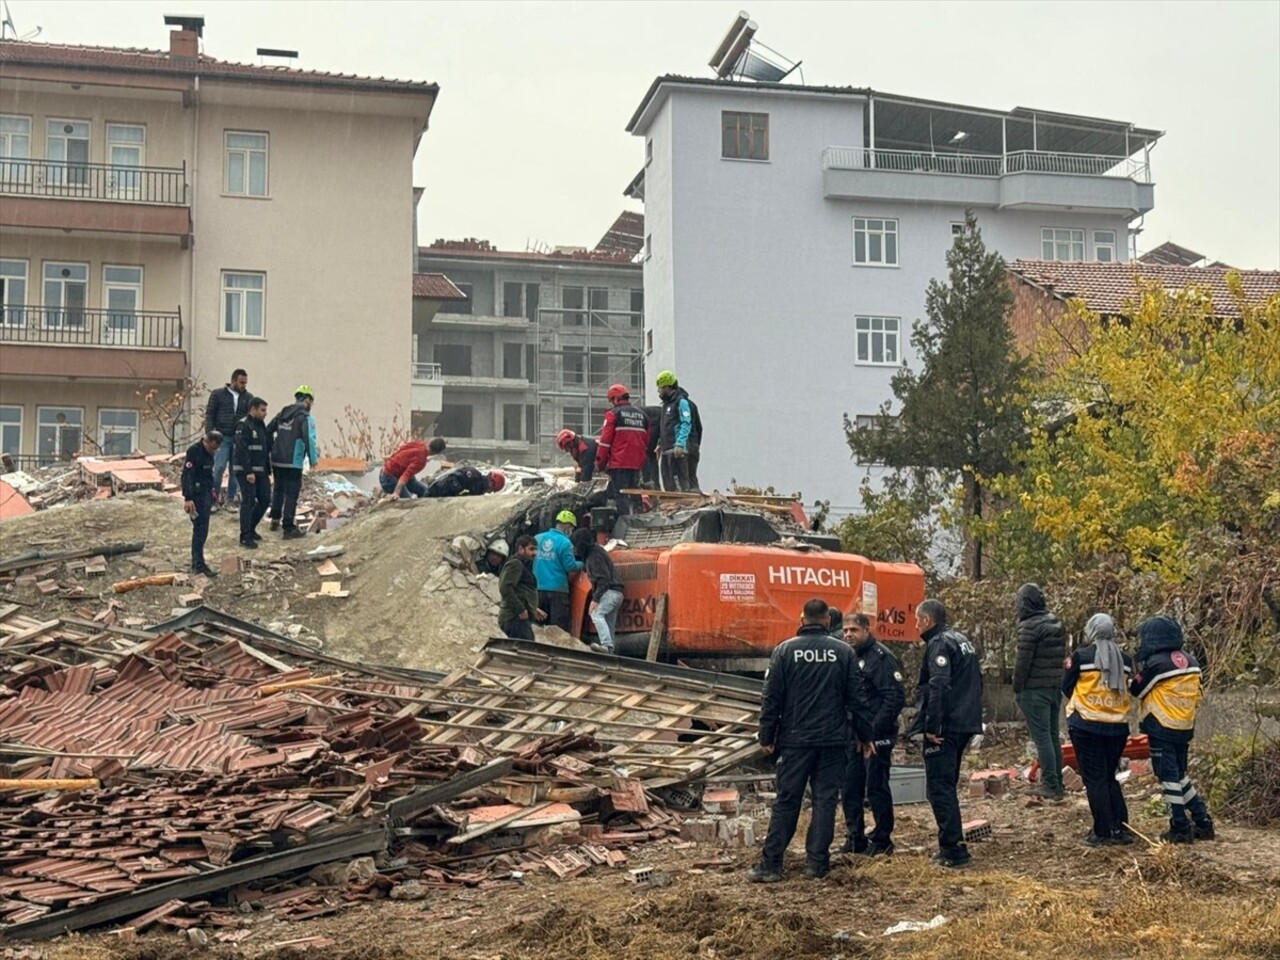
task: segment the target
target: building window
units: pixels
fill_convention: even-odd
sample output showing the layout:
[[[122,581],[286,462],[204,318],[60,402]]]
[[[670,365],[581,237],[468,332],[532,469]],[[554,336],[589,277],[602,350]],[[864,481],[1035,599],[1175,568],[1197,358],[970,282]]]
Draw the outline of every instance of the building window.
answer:
[[[440,365],[442,376],[472,376],[472,349],[470,345],[462,344],[442,344],[438,343],[434,345],[434,362]]]
[[[604,327],[609,325],[609,292],[608,288],[593,287],[588,289],[589,299],[589,308],[591,312],[593,326]]]
[[[854,419],[855,429],[859,431],[876,429],[883,423],[887,421],[889,425],[894,426],[898,425],[898,418],[892,415],[887,416],[879,414],[871,415],[858,414]],[[860,465],[883,465],[882,461],[857,459]]]
[[[950,226],[951,232],[951,236],[953,240],[963,235],[965,228],[965,222],[951,222]]]
[[[113,409],[100,409],[98,415],[99,435],[98,442],[100,452],[104,455],[129,455],[139,448],[138,441],[139,415],[137,410]]]
[[[590,352],[589,365],[589,386],[594,387],[601,387],[607,385],[612,378],[610,372],[610,359],[607,347],[592,347]]]
[[[14,405],[2,405],[0,409],[0,453],[16,457],[21,454],[22,436],[23,407]]]
[[[652,138],[647,138],[645,148],[645,159],[644,166],[648,167],[652,161],[653,153],[653,147]]]
[[[585,323],[585,314],[581,312],[586,305],[585,294],[585,288],[578,286],[567,286],[562,289],[562,297],[561,301],[563,309],[562,317],[564,325],[580,326]]]
[[[268,135],[264,133],[225,131],[224,136],[225,164],[224,193],[237,196],[266,197],[268,188]]]
[[[585,385],[585,353],[582,347],[566,346],[563,349],[563,381],[565,385]]]
[[[441,411],[436,423],[436,434],[448,438],[456,437],[461,438],[471,438],[473,434],[473,407],[469,404],[457,404],[443,403]]]
[[[228,337],[261,338],[265,336],[264,327],[265,305],[265,273],[248,273],[223,271],[222,276],[222,290],[223,322],[221,336]]]
[[[531,322],[535,322],[539,319],[540,297],[540,285],[536,283],[525,283],[524,288],[524,316]]]
[[[563,424],[563,429],[568,429],[580,435],[588,434],[587,427],[586,408],[579,405],[566,405],[561,412],[561,420]]]
[[[502,440],[517,441],[525,439],[523,431],[525,416],[525,404],[503,404],[503,417]]]
[[[898,266],[898,221],[894,219],[881,219],[853,218],[854,263],[859,265],[890,266]]]
[[[474,284],[456,283],[455,285],[466,297],[466,301],[450,301],[447,306],[441,312],[450,314],[469,315],[473,314]]]
[[[857,362],[861,364],[886,365],[897,365],[900,361],[899,339],[900,333],[900,318],[890,317],[859,316],[855,318]]]
[[[1095,260],[1101,262],[1112,262],[1116,260],[1116,232],[1111,230],[1094,230],[1093,237]]]
[[[24,260],[8,259],[0,259],[0,326],[26,326],[26,313],[24,307],[26,300],[28,263]]]
[[[87,186],[89,181],[88,171],[90,126],[88,121],[49,119],[46,126],[46,183],[51,184],[79,187]]]
[[[37,450],[41,465],[70,460],[82,449],[83,410],[79,408],[37,407]]]
[[[83,329],[85,325],[85,309],[87,302],[88,264],[45,262],[44,267],[43,300],[43,322],[46,327]]]
[[[107,160],[111,167],[108,187],[113,196],[126,199],[140,197],[143,175],[136,169],[145,165],[145,126],[131,124],[107,123],[106,127],[107,143]]]
[[[138,314],[141,308],[143,273],[143,267],[103,265],[103,306],[106,312],[103,320],[102,337],[104,344],[136,343],[138,331]]]
[[[1042,258],[1046,260],[1071,261],[1081,261],[1085,259],[1084,229],[1042,228]]]
[[[722,158],[733,159],[768,160],[768,114],[722,111]]]
[[[642,288],[631,288],[630,295],[631,326],[634,328],[639,328],[643,326],[644,299],[644,292]]]
[[[29,164],[31,136],[31,120],[27,117],[8,115],[0,115],[0,184],[25,184],[29,179]]]
[[[525,355],[524,344],[520,342],[508,342],[503,344],[503,371],[502,376],[507,379],[523,379],[522,363]]]

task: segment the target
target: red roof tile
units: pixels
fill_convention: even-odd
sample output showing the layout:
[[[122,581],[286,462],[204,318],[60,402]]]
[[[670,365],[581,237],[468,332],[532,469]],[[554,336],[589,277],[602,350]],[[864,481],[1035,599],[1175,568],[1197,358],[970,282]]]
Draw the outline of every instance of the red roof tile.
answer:
[[[413,278],[413,298],[418,299],[429,299],[445,301],[465,301],[467,297],[448,277],[440,273],[414,273]]]
[[[203,54],[194,59],[171,56],[168,52],[153,49],[106,47],[6,40],[0,43],[0,69],[18,64],[85,69],[98,69],[175,76],[195,76],[303,85],[335,86],[385,92],[414,93],[433,95],[439,92],[436,84],[426,82],[364,77],[358,75],[296,69],[291,67],[244,64],[220,60]]]
[[[1190,287],[1202,289],[1211,295],[1215,314],[1224,317],[1238,316],[1239,311],[1224,279],[1231,270],[1217,267],[1193,267],[1137,262],[1109,262],[1015,260],[1007,266],[1013,274],[1061,299],[1080,299],[1090,310],[1104,314],[1122,314],[1136,298],[1139,280],[1166,289],[1180,290]],[[1238,270],[1246,301],[1257,303],[1280,294],[1280,271]]]

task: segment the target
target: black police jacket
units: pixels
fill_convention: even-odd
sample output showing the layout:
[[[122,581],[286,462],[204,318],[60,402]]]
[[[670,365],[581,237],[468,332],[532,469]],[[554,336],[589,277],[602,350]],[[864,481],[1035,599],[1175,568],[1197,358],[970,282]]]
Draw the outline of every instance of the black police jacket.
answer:
[[[982,733],[982,678],[980,664],[974,646],[964,635],[935,625],[924,634],[926,648],[920,673],[917,696],[917,711],[909,735],[973,735]]]
[[[758,736],[760,744],[777,748],[842,747],[848,743],[848,724],[852,723],[855,737],[863,743],[872,740],[869,710],[854,653],[848,645],[830,637],[825,626],[805,624],[796,636],[778,645],[772,654],[763,692]]]
[[[211,496],[215,489],[213,475],[214,455],[205,448],[203,441],[198,441],[187,450],[181,480],[183,499],[192,502],[201,496]]]
[[[239,477],[251,472],[260,478],[269,471],[271,455],[271,441],[265,421],[247,415],[237,423],[234,438],[233,472]]]
[[[864,687],[869,707],[874,741],[897,739],[899,715],[905,704],[905,696],[901,664],[889,649],[872,637],[866,642],[854,648],[858,666],[864,680]]]
[[[464,495],[479,495],[491,492],[491,483],[487,475],[472,467],[464,466],[455,468],[434,478],[427,487],[429,497],[450,497]]]

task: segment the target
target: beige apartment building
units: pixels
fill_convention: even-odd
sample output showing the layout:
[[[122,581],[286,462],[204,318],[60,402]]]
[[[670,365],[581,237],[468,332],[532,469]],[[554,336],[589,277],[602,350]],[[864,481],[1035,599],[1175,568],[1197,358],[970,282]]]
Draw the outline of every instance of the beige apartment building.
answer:
[[[251,390],[279,410],[300,382],[313,387],[321,445],[331,444],[348,407],[365,414],[374,428],[410,419],[415,199],[411,166],[438,92],[436,85],[216,60],[200,52],[203,19],[166,17],[173,29],[165,52],[0,41],[0,448],[27,463],[49,462],[76,453],[166,449],[139,395],[151,389],[170,397],[188,378],[206,386],[195,407],[238,366],[249,370]]]

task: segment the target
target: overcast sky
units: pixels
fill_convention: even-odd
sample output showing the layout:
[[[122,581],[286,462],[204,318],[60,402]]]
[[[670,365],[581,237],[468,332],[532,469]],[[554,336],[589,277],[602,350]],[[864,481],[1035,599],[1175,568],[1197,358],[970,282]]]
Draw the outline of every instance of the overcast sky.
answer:
[[[43,27],[40,39],[54,42],[167,47],[163,13],[204,14],[206,54],[253,63],[258,45],[300,50],[300,67],[438,82],[442,90],[415,164],[416,182],[427,189],[419,210],[419,239],[481,237],[512,250],[532,243],[593,245],[622,208],[640,209],[620,194],[642,163],[642,143],[622,130],[654,76],[664,73],[710,76],[705,62],[739,9],[745,7],[759,26],[759,39],[792,59],[802,59],[807,83],[857,86],[999,109],[1020,105],[1127,121],[1168,132],[1152,153],[1157,208],[1146,219],[1140,250],[1171,239],[1215,258],[1245,267],[1280,268],[1280,0],[1236,2],[745,2],[423,2],[419,0],[8,0],[20,32]]]

